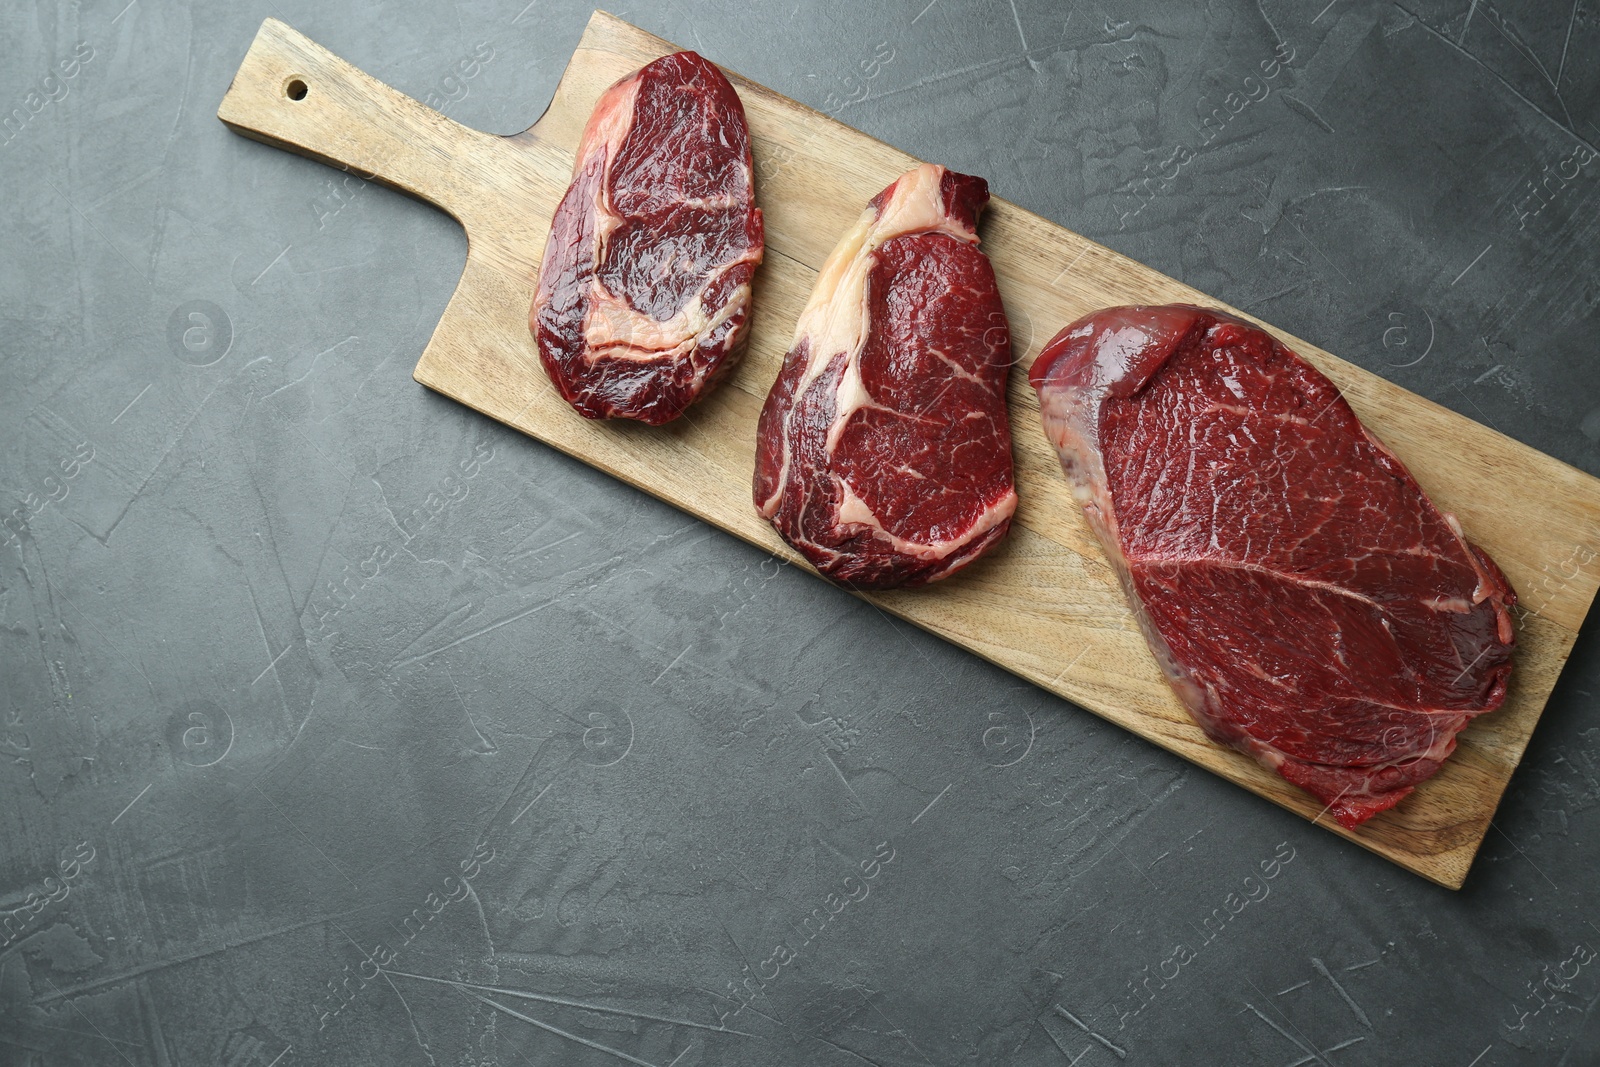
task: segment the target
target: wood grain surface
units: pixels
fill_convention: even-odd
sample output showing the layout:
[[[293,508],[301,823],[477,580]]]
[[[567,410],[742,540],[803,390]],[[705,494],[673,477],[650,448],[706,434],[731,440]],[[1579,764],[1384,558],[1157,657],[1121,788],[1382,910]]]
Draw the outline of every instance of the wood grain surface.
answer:
[[[1522,600],[1520,643],[1507,703],[1470,724],[1445,768],[1396,808],[1349,832],[1335,825],[1315,800],[1242,755],[1210,743],[1182,709],[1157,670],[1111,570],[1073,502],[1041,426],[1024,370],[1060,326],[1107,304],[1179,302],[1228,306],[1015,205],[995,199],[979,228],[1011,320],[1018,364],[1010,386],[1020,506],[1010,536],[995,552],[956,577],[921,590],[868,595],[865,599],[1441,885],[1459,889],[1590,606],[1600,571],[1600,481],[1263,323],[1336,382],[1364,422],[1409,466],[1420,483],[1502,567]],[[469,130],[376,81],[274,19],[264,22],[218,111],[235,131],[389,184],[439,206],[463,224],[470,242],[463,276],[415,371],[416,380],[802,567],[750,503],[755,425],[819,266],[869,199],[917,160],[731,72],[749,115],[767,238],[766,260],[757,277],[749,354],[720,387],[668,428],[582,420],[557,396],[539,364],[526,321],[551,213],[567,186],[579,134],[597,97],[609,84],[676,47],[605,13],[595,12],[544,116],[524,134],[505,137]]]

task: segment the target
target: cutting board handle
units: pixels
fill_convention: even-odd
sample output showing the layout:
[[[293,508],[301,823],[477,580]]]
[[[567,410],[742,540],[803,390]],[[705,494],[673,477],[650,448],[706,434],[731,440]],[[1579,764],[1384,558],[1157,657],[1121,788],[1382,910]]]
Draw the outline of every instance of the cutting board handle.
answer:
[[[475,200],[463,173],[466,159],[499,150],[501,139],[466,128],[360,71],[277,19],[265,19],[219,107],[218,118],[238,133],[321,161],[365,178],[376,180],[438,205],[466,225]]]

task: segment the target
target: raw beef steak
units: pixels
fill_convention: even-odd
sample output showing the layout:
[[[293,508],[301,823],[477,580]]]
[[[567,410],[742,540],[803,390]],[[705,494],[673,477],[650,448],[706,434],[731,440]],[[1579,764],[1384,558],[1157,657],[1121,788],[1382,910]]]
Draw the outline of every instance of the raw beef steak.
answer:
[[[1466,540],[1455,517],[1438,511],[1394,454],[1365,430],[1331,381],[1260,329],[1223,313],[1182,306],[1108,308],[1067,327],[1046,346],[1031,370],[1045,425],[1078,501],[1119,575],[1153,653],[1183,704],[1212,739],[1243,751],[1316,796],[1347,829],[1394,805],[1438,770],[1471,716],[1500,706],[1512,667],[1514,593],[1492,560]]]
[[[965,566],[1004,536],[1016,505],[1005,389],[1011,359],[1009,333],[990,262],[977,247],[976,222],[989,197],[985,180],[922,164],[879,193],[826,261],[797,326],[795,341],[762,410],[758,430],[754,496],[758,511],[825,576],[858,590],[920,585],[942,578]]]
[[[655,426],[675,418],[738,361],[746,341],[752,277],[764,254],[762,215],[753,203],[752,160],[744,109],[732,86],[713,64],[688,51],[662,57],[606,90],[583,131],[572,182],[554,214],[530,318],[541,360],[558,391],[580,414],[590,418],[632,418]]]

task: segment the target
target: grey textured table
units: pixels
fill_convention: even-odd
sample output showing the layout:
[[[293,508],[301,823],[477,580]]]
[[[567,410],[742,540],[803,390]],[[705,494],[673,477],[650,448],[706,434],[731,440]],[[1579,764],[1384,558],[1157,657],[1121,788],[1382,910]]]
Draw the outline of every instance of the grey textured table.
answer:
[[[26,1064],[1017,1064],[1508,1065],[1600,1063],[1600,739],[1596,626],[1587,627],[1463,892],[1444,891],[415,384],[409,372],[455,283],[465,246],[454,222],[415,201],[228,133],[214,111],[261,18],[276,15],[376,76],[477,128],[510,133],[538,117],[589,13],[577,3],[488,0],[373,6],[96,0],[0,11],[0,236],[0,681],[0,1062]],[[1210,3],[917,0],[849,8],[807,0],[766,10],[685,0],[620,15],[920,156],[982,174],[1003,195],[1584,469],[1599,471],[1600,11],[1593,2]]]

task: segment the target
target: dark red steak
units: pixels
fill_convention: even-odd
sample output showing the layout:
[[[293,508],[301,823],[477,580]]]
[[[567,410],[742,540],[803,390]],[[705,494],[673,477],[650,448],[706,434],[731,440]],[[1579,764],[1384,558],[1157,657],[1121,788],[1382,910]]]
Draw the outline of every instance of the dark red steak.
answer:
[[[1512,666],[1514,593],[1493,560],[1466,540],[1456,519],[1435,507],[1399,460],[1363,427],[1331,381],[1263,331],[1226,314],[1184,306],[1110,308],[1069,325],[1046,346],[1031,370],[1046,430],[1081,506],[1119,575],[1152,651],[1184,705],[1212,739],[1239,749],[1319,798],[1342,825],[1352,827],[1397,803],[1440,768],[1470,717],[1501,705]]]
[[[747,336],[752,275],[764,255],[762,215],[753,200],[751,151],[743,104],[717,67],[693,52],[680,52],[654,61],[604,92],[587,124],[575,160],[573,181],[554,214],[529,321],[543,364],[560,394],[585,418],[632,418],[655,426],[675,418],[738,361]]]
[[[793,346],[763,408],[758,428],[754,496],[757,509],[819,572],[859,590],[919,585],[948,576],[976,558],[1005,535],[1016,505],[1005,389],[1010,360],[1009,333],[991,265],[977,245],[976,223],[989,197],[985,180],[923,164],[878,194],[824,264],[810,299],[800,317]]]

